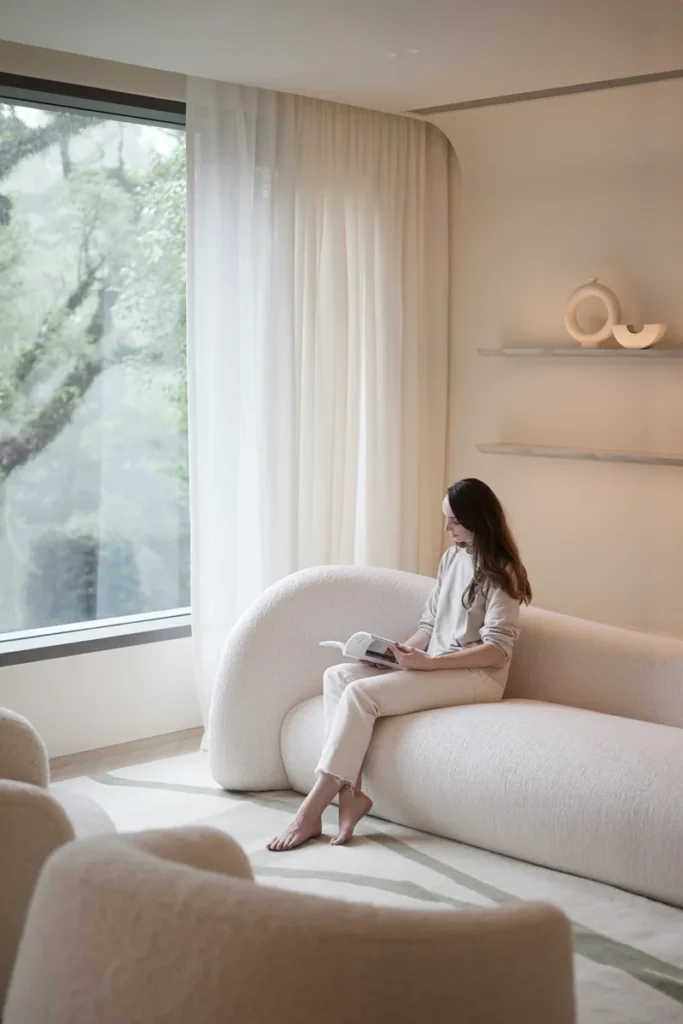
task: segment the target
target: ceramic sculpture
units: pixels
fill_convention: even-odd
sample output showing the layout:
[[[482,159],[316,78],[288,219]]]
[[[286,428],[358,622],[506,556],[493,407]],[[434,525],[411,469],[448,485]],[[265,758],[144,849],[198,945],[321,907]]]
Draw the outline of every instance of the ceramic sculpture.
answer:
[[[613,329],[618,323],[620,316],[620,305],[617,296],[607,287],[598,283],[598,278],[592,278],[589,282],[576,289],[569,297],[565,311],[564,322],[569,334],[584,347],[596,347],[612,336]],[[603,302],[606,312],[606,321],[600,329],[592,333],[583,330],[577,322],[577,311],[581,302],[588,298],[598,298]]]
[[[636,331],[634,327],[630,325],[617,324],[613,328],[613,335],[621,347],[632,349],[644,349],[653,346],[663,337],[667,328],[667,324],[645,324],[641,331]]]

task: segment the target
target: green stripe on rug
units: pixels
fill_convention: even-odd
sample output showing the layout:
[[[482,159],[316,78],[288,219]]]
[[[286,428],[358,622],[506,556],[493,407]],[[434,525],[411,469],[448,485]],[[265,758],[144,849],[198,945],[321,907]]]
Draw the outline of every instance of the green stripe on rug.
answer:
[[[446,905],[456,910],[472,909],[473,904],[455,899],[436,893],[410,881],[393,881],[368,875],[336,871],[324,871],[313,869],[299,869],[281,868],[252,864],[254,873],[258,877],[299,878],[309,880],[339,882],[404,896],[419,900]]]
[[[575,953],[597,964],[618,969],[673,1000],[683,1005],[683,969],[669,963],[629,945],[594,931],[572,920]],[[380,820],[372,818],[373,826],[363,822],[359,834],[399,856],[418,864],[499,905],[526,902],[521,898],[451,866],[413,847],[404,840],[381,831]],[[300,796],[253,793],[235,793],[209,787],[122,778],[106,772],[89,777],[94,781],[104,785],[178,792],[186,794],[221,797],[237,803],[252,803],[280,811],[290,810],[300,802]],[[254,867],[259,873],[295,877],[324,879],[335,872],[301,871],[293,873],[295,869],[263,867]],[[431,891],[432,902],[442,902],[449,899]],[[336,820],[335,810],[331,809],[325,817],[326,824]],[[397,891],[389,889],[385,880],[380,880],[386,891]],[[354,876],[354,884],[364,884],[357,879],[366,876]],[[425,899],[431,898],[423,894],[414,898]],[[374,878],[368,887],[376,887]],[[401,894],[410,895],[404,888]]]
[[[572,927],[575,952],[595,963],[617,968],[678,1002],[683,1004],[683,969],[619,941],[594,931],[579,923],[572,921]],[[500,905],[521,902],[520,898],[453,867],[413,847],[395,836],[364,833],[366,838],[401,856],[430,869],[466,888]]]
[[[103,785],[130,788],[153,789],[158,791],[175,792],[191,795],[209,796],[244,804],[253,803],[279,811],[287,810],[296,808],[302,799],[296,794],[281,796],[273,794],[235,792],[206,786],[197,786],[186,784],[169,783],[155,780],[142,780],[121,778],[108,772],[87,776],[91,780]],[[329,807],[323,817],[324,823],[329,824],[336,822],[336,811]]]

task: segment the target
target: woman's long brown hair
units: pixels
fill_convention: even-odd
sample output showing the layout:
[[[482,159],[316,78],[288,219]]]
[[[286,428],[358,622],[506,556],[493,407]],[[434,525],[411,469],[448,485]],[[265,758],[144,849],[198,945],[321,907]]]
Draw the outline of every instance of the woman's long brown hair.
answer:
[[[470,608],[478,591],[485,592],[489,584],[498,587],[511,597],[528,605],[532,598],[532,591],[527,574],[501,504],[489,486],[475,478],[466,478],[452,485],[448,491],[448,501],[455,519],[466,529],[474,533],[474,573],[473,578],[463,598],[464,607]]]

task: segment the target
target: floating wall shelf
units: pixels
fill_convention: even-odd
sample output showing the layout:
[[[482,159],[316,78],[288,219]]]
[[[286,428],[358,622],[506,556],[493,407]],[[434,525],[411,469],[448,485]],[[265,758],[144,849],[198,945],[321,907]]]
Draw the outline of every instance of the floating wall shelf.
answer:
[[[579,346],[557,348],[539,347],[512,347],[478,348],[479,355],[489,357],[568,357],[611,358],[646,358],[650,359],[665,358],[683,358],[683,348],[659,348],[655,347],[646,349],[604,348],[586,348]]]
[[[630,463],[642,463],[654,465],[683,466],[683,453],[651,453],[632,451],[583,448],[568,448],[538,445],[503,443],[480,443],[475,446],[480,453],[489,454],[522,456]]]

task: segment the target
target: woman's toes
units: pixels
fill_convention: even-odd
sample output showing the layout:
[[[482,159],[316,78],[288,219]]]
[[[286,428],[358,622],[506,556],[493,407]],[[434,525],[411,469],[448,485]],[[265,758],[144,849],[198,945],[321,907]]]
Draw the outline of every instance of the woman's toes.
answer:
[[[267,848],[273,852],[282,852],[297,848],[311,839],[318,837],[322,831],[322,823],[320,819],[309,819],[305,818],[295,819],[285,830],[281,835],[267,844]]]

